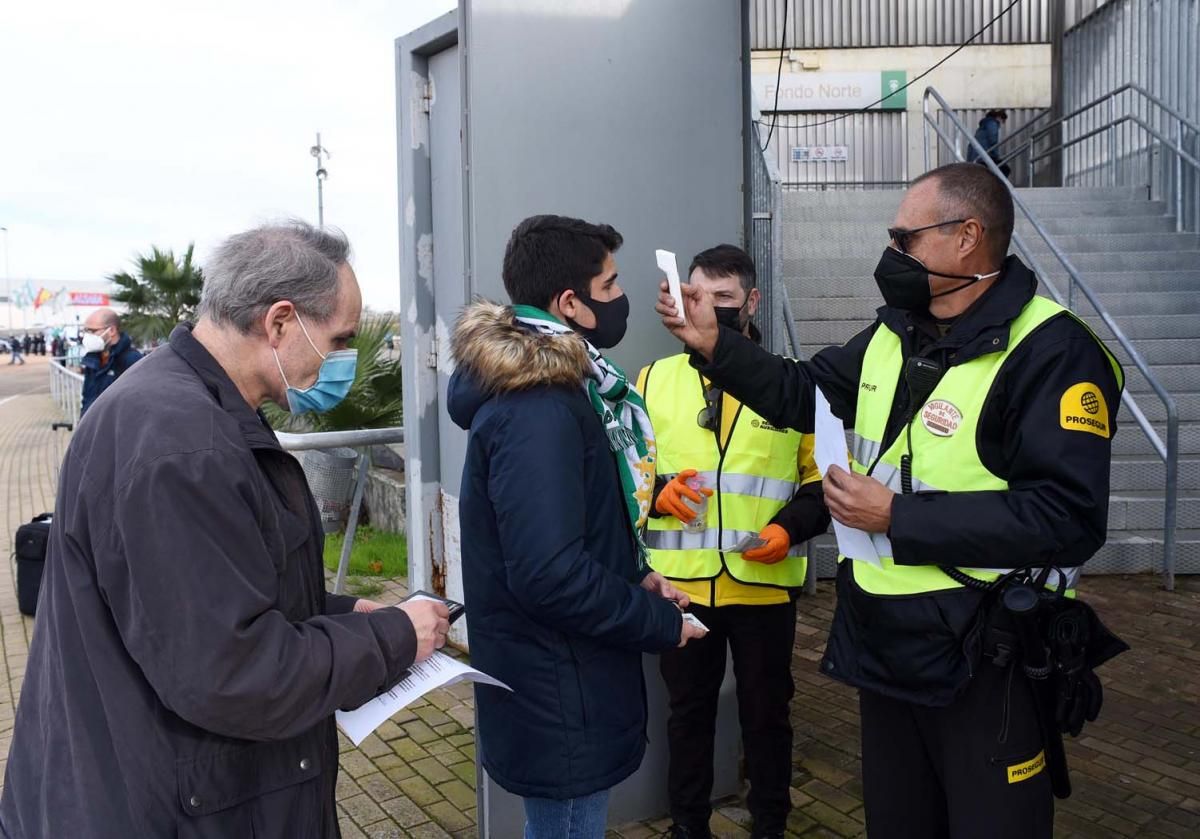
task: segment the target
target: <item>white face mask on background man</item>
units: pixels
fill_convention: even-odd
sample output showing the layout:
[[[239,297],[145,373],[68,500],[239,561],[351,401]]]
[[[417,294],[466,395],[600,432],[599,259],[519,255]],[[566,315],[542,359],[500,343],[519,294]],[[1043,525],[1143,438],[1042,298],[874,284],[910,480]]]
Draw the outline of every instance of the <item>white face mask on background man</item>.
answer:
[[[106,327],[96,333],[86,331],[82,337],[82,347],[85,354],[90,354],[104,351],[108,345],[107,334],[110,327]]]

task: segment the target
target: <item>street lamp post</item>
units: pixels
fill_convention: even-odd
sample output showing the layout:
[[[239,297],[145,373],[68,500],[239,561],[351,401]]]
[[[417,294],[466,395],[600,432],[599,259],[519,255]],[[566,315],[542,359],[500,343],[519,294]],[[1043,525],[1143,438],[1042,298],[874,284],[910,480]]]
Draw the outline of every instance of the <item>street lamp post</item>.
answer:
[[[332,156],[328,150],[322,146],[319,131],[316,136],[316,144],[310,148],[310,154],[317,160],[317,168],[315,173],[317,182],[318,206],[318,225],[322,230],[324,226],[323,217],[323,184],[328,174],[322,161]]]

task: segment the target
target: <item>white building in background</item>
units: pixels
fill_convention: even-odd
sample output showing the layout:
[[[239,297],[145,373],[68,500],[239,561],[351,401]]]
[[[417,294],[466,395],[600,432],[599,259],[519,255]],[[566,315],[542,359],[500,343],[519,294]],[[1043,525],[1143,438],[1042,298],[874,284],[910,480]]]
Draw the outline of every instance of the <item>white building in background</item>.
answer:
[[[0,335],[42,332],[54,332],[74,337],[78,329],[91,313],[99,308],[111,308],[119,312],[124,310],[123,306],[112,301],[110,296],[114,286],[106,280],[65,282],[55,281],[21,280],[14,278],[11,282],[11,288],[0,289]]]
[[[1025,0],[988,26],[1007,4],[993,0],[749,0],[751,88],[764,125],[760,129],[765,137],[768,131],[783,181],[797,188],[896,188],[924,171],[922,95],[927,85],[937,88],[973,131],[987,110],[1004,108],[1009,112],[1004,134],[1011,134],[1027,122],[1046,114],[1053,102],[1053,40],[1063,21],[1054,16],[1065,0]],[[902,89],[983,28],[984,32],[950,60],[906,89]],[[1015,160],[1014,183],[1022,184],[1028,170]],[[945,164],[955,158],[943,148],[934,160]],[[931,117],[943,119],[935,103],[931,103]]]

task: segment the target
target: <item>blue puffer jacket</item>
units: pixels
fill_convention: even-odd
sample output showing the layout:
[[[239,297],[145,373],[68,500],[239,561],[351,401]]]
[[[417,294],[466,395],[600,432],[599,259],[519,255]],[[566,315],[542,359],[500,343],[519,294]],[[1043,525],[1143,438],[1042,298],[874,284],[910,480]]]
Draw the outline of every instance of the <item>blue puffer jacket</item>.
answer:
[[[118,342],[108,350],[107,360],[102,364],[100,353],[91,353],[82,357],[81,364],[84,379],[82,391],[81,416],[110,385],[131,366],[142,358],[142,354],[132,346],[131,338],[126,333],[121,333]]]
[[[992,150],[1000,143],[1001,133],[1001,125],[1000,120],[994,117],[989,116],[981,119],[974,138],[989,154],[994,160],[998,157]],[[973,146],[968,146],[968,162],[977,162],[981,158]]]
[[[562,799],[581,796],[611,787],[638,769],[644,753],[646,718],[641,654],[673,648],[681,634],[681,618],[676,606],[642,589],[633,536],[608,439],[581,386],[589,361],[578,336],[539,336],[514,323],[511,309],[481,302],[468,309],[457,326],[454,341],[457,370],[449,386],[449,413],[457,425],[470,430],[459,506],[465,593],[473,664],[512,686],[512,693],[484,685],[476,688],[478,745],[483,766],[502,787],[518,795]]]

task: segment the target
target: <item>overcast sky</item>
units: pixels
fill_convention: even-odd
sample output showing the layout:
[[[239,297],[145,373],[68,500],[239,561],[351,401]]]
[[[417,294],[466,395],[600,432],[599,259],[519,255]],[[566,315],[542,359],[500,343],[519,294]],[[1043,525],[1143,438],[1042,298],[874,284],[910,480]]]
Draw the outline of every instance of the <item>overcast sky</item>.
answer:
[[[456,6],[454,0],[287,0],[209,0],[203,3],[156,0],[71,0],[65,2],[13,0],[0,9],[0,226],[8,227],[13,288],[29,279],[54,291],[75,281],[96,280],[127,267],[135,253],[156,245],[182,251],[194,240],[200,260],[223,235],[281,215],[316,220],[315,166],[309,150],[317,130],[332,154],[325,194],[325,220],[348,233],[367,305],[395,309],[399,303],[393,40]]]

